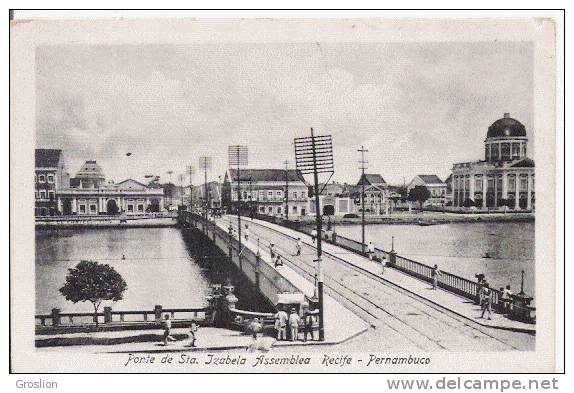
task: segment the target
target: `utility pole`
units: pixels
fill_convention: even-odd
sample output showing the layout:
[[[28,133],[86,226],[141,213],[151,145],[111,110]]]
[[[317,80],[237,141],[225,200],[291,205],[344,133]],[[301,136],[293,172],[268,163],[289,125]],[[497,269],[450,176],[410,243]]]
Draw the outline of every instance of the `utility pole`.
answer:
[[[241,165],[245,166],[248,165],[248,150],[247,146],[235,145],[228,147],[228,159],[230,167],[236,165],[237,169],[237,181],[238,187],[237,191],[238,197],[238,212],[237,210],[238,221],[239,259],[241,264],[242,237],[241,239],[241,178],[240,167]]]
[[[365,185],[366,181],[365,176],[365,171],[367,162],[365,159],[364,154],[369,151],[362,146],[360,147],[362,148],[357,151],[361,153],[361,160],[359,161],[360,165],[359,169],[361,169],[362,173],[361,179],[362,187],[361,195],[362,217],[361,223],[362,239],[361,246],[362,244],[362,253],[365,254],[365,207],[364,203],[365,191]]]
[[[183,183],[184,185],[185,176],[184,174],[180,174],[178,177],[180,182],[180,187],[181,203],[182,207],[184,204],[184,188]]]
[[[317,272],[318,280],[317,285],[319,309],[319,340],[324,342],[324,313],[323,284],[324,280],[321,262],[322,250],[322,219],[320,210],[318,173],[334,173],[333,155],[332,146],[332,139],[331,135],[315,136],[311,127],[311,137],[299,138],[295,138],[295,147],[296,169],[301,171],[301,173],[312,173],[314,178],[314,189],[317,237]]]
[[[199,160],[200,169],[204,169],[204,215],[204,230],[207,235],[208,216],[207,211],[208,213],[208,201],[209,195],[207,179],[207,170],[211,168],[211,164],[212,162],[211,157],[207,156],[202,156]]]
[[[166,172],[169,176],[169,205],[171,209],[172,201],[172,194],[173,190],[172,177],[173,172],[174,171],[170,170]]]
[[[285,204],[286,202],[285,211],[285,216],[287,221],[289,221],[289,203],[288,205],[289,199],[289,192],[288,187],[289,183],[288,178],[288,165],[289,161],[285,160],[284,162],[285,166],[285,183],[286,181],[285,188]]]
[[[192,177],[195,171],[195,169],[192,165],[188,165],[187,168],[188,173],[189,177],[190,189],[190,211],[193,212],[193,192]]]

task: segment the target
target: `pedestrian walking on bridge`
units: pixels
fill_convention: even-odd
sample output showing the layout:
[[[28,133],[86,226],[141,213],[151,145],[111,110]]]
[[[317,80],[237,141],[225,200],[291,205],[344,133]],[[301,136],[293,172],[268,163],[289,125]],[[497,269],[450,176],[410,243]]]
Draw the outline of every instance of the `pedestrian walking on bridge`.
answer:
[[[370,241],[368,245],[367,252],[368,256],[370,260],[373,260],[373,257],[375,252],[375,248],[372,242]]]
[[[297,240],[296,249],[296,256],[300,256],[301,254],[302,244],[300,236]]]
[[[275,257],[275,254],[274,243],[270,243],[269,247],[270,257],[271,255],[271,260],[273,261]]]
[[[249,239],[249,228],[247,224],[245,226],[245,240],[248,241]]]
[[[281,259],[280,255],[277,255],[275,260],[274,265],[277,269],[278,266],[283,266],[283,263]]]
[[[484,318],[484,314],[488,312],[488,320],[491,320],[491,316],[492,312],[491,313],[492,301],[492,291],[489,287],[489,283],[485,283],[483,287],[482,286],[481,301],[481,307],[482,311],[481,316],[480,318]]]
[[[432,283],[433,287],[431,288],[434,290],[436,290],[438,286],[438,280],[442,273],[438,268],[438,266],[436,263],[431,270]]]
[[[385,255],[383,255],[381,259],[381,275],[383,275],[385,271],[385,268],[387,264],[387,260]]]
[[[316,229],[314,229],[311,231],[311,235],[313,244],[315,244],[316,239],[317,237],[317,233]]]

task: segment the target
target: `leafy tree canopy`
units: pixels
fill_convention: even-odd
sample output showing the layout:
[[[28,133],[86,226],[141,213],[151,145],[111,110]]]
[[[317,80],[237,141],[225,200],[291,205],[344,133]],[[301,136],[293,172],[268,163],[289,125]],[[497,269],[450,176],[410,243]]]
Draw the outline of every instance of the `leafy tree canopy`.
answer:
[[[74,268],[68,269],[68,273],[66,277],[66,282],[59,290],[65,298],[74,303],[88,301],[92,303],[94,307],[94,314],[96,315],[101,302],[106,300],[117,301],[122,299],[124,291],[127,289],[127,284],[120,274],[112,267],[107,264],[101,264],[95,261],[82,260]]]

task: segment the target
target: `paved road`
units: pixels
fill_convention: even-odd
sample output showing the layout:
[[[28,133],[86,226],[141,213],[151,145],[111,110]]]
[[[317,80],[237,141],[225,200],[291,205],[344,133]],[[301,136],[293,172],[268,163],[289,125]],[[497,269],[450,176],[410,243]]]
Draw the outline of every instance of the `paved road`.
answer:
[[[335,256],[323,255],[323,264],[326,290],[328,294],[338,300],[371,325],[370,332],[340,346],[341,349],[380,350],[459,351],[488,351],[533,350],[535,346],[535,336],[523,333],[518,333],[483,327],[465,318],[457,316],[445,309],[433,305],[419,297],[408,293],[372,275],[368,275],[343,261],[345,251]],[[268,247],[269,243],[274,243],[277,251],[283,258],[286,264],[298,271],[312,281],[315,271],[316,248],[304,243],[301,256],[296,256],[296,240],[279,232],[249,220],[250,235],[252,239],[259,238],[261,247]],[[230,223],[236,229],[237,221],[233,218],[226,217],[226,228]]]

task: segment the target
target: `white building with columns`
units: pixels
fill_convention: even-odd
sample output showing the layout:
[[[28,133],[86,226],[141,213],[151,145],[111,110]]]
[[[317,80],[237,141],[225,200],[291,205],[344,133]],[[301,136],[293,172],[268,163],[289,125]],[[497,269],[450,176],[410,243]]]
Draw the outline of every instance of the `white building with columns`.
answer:
[[[160,212],[164,210],[164,192],[162,188],[149,186],[129,178],[119,183],[105,182],[105,177],[101,169],[95,161],[87,161],[78,172],[76,177],[70,180],[70,186],[59,191],[57,197],[58,210],[64,215],[78,215],[82,216],[99,215],[115,215],[119,214],[132,215],[137,215]]]
[[[485,159],[480,161],[459,163],[454,164],[452,170],[452,190],[453,206],[459,207],[473,205],[479,208],[488,209],[507,207],[516,210],[535,210],[535,162],[527,156],[528,148],[528,141],[524,125],[517,120],[511,118],[509,113],[505,113],[503,118],[496,121],[489,127],[485,142]]]

